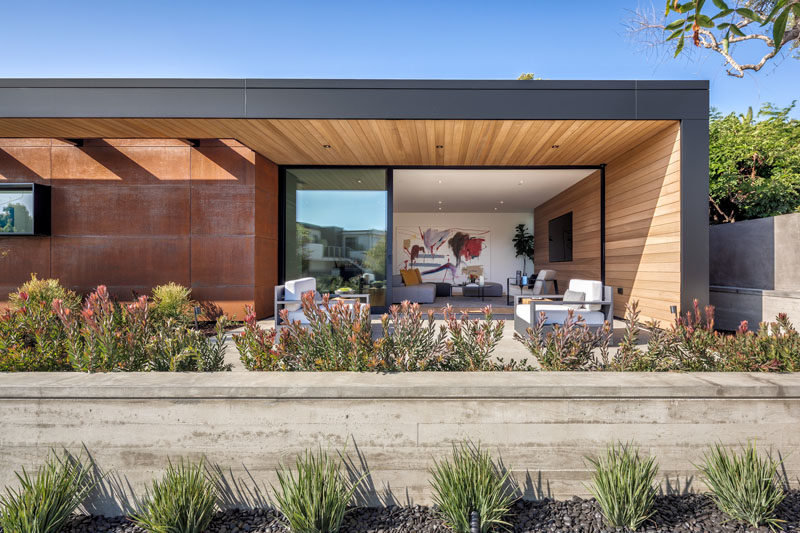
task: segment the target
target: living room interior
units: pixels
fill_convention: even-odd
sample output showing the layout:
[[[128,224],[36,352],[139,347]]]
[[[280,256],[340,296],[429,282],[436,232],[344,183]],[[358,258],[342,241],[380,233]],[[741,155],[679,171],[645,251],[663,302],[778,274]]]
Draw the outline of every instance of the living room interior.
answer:
[[[489,304],[498,316],[514,314],[513,296],[529,291],[536,269],[533,261],[518,254],[513,240],[520,224],[532,238],[535,208],[594,173],[596,168],[538,168],[534,169],[394,169],[393,177],[392,303],[407,300],[419,302],[422,308],[438,311],[447,304],[460,312],[476,312]],[[553,282],[545,288],[554,292],[558,287]]]

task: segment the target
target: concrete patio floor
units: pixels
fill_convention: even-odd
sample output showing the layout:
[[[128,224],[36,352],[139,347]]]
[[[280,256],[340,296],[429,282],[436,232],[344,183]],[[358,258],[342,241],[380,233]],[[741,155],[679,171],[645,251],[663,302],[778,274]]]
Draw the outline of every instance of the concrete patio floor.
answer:
[[[504,334],[494,353],[495,357],[500,357],[507,362],[511,359],[518,360],[528,359],[529,364],[536,364],[535,360],[522,344],[514,339],[514,327],[513,320],[497,320],[504,323]],[[241,327],[228,333],[226,337],[226,348],[225,361],[233,365],[233,371],[247,371],[240,360],[239,356],[230,334],[241,332]],[[626,322],[615,318],[612,345],[609,351],[612,356],[618,349],[618,345],[624,333]],[[642,330],[639,339],[638,345],[642,346],[646,345],[649,339],[649,332]],[[274,327],[274,318],[259,321],[259,325],[266,329]],[[380,331],[380,315],[373,315],[372,320],[374,331]],[[434,320],[437,326],[445,323],[441,320]]]

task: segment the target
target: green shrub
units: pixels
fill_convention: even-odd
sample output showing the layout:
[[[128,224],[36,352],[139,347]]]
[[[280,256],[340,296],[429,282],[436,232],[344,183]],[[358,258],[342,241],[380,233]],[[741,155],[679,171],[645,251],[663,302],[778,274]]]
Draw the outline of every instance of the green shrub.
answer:
[[[132,519],[140,527],[151,533],[200,533],[207,528],[217,508],[217,479],[207,471],[203,459],[198,464],[182,460],[176,466],[170,462],[166,471],[160,480],[154,480],[150,489],[148,489],[140,510]]]
[[[60,321],[49,305],[43,302],[29,304],[15,310],[8,310],[0,315],[0,372],[21,371],[62,371],[71,369],[66,348],[66,336]]]
[[[587,326],[584,320],[575,317],[574,310],[570,309],[563,325],[556,324],[548,331],[544,323],[546,316],[541,312],[535,324],[527,330],[525,336],[515,332],[514,338],[523,344],[538,361],[542,369],[554,371],[594,370],[602,368],[602,363],[608,359],[608,348],[613,334],[607,321],[602,327],[594,329]],[[594,353],[597,348],[599,354]]]
[[[64,305],[74,311],[80,308],[81,301],[79,296],[74,292],[63,287],[60,283],[58,279],[39,279],[35,273],[31,275],[31,279],[18,288],[17,292],[11,293],[8,298],[12,309],[19,309],[25,306],[35,305],[43,302],[48,308],[54,300],[58,299],[62,301]]]
[[[172,282],[157,286],[152,290],[153,310],[154,317],[161,320],[188,321],[192,312],[193,304],[190,295],[192,290],[177,283]]]
[[[296,475],[283,466],[277,471],[279,489],[273,488],[279,509],[284,516],[292,533],[334,533],[338,531],[352,497],[361,480],[351,484],[341,472],[342,461],[330,457],[325,451],[319,450],[315,453],[307,451],[303,456],[297,456],[296,467]]]
[[[489,370],[493,367],[491,356],[495,348],[502,338],[504,327],[503,322],[494,322],[492,313],[491,306],[483,308],[484,318],[469,319],[468,315],[464,312],[459,319],[449,304],[443,309],[449,335],[447,343],[449,354],[453,364],[450,370],[471,371]]]
[[[785,495],[777,474],[780,462],[767,457],[760,457],[754,443],[749,443],[740,454],[728,451],[719,444],[715,445],[705,454],[704,464],[698,467],[705,477],[705,483],[712,492],[712,497],[720,510],[735,519],[746,523],[754,527],[766,525],[773,529],[777,529],[782,521],[775,517],[777,507],[783,500]]]
[[[446,356],[446,342],[447,328],[443,325],[437,329],[431,309],[423,319],[419,304],[404,301],[399,305],[390,306],[389,313],[383,315],[381,320],[383,336],[376,345],[383,368],[396,369],[406,371],[437,370]]]
[[[514,501],[514,489],[509,480],[509,473],[495,464],[488,452],[481,450],[480,446],[469,443],[463,443],[458,446],[454,445],[452,459],[434,463],[434,467],[430,472],[432,476],[433,499],[439,514],[447,526],[457,533],[470,533],[470,516],[473,511],[477,511],[479,515],[481,533],[485,533],[498,528],[505,528],[511,525],[503,519],[509,512]]]
[[[23,468],[21,473],[16,474],[21,488],[14,490],[7,487],[5,496],[0,496],[0,524],[5,533],[58,533],[72,514],[94,488],[96,483],[92,481],[89,467],[65,453],[62,458],[52,452],[41,469],[33,477]]]
[[[586,458],[594,469],[591,484],[588,488],[597,501],[608,524],[613,527],[626,527],[634,531],[653,514],[653,507],[656,491],[653,484],[658,468],[653,457],[642,459],[639,454],[631,445],[618,444],[609,446],[605,454],[597,458]]]
[[[275,347],[276,335],[276,328],[264,329],[259,327],[255,312],[252,307],[246,306],[245,322],[243,332],[233,335],[233,339],[241,360],[247,370],[271,371],[280,370],[281,360]]]

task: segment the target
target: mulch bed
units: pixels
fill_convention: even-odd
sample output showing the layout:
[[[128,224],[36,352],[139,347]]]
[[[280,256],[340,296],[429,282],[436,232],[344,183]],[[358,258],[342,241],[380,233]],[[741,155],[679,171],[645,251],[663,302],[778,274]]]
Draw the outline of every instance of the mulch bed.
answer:
[[[574,499],[563,501],[547,499],[533,501],[520,501],[515,504],[510,519],[513,533],[601,533],[621,531],[605,526],[595,500]],[[651,521],[638,530],[649,533],[722,533],[768,532],[769,528],[764,527],[753,529],[732,521],[719,511],[707,495],[681,495],[659,496],[656,500],[656,511]],[[392,506],[379,508],[357,508],[347,515],[341,531],[345,533],[444,533],[449,531],[428,507],[418,506],[399,507]],[[279,514],[273,509],[228,510],[217,513],[208,530],[209,533],[287,533],[288,531]],[[145,533],[124,517],[109,518],[93,516],[84,516],[71,519],[63,533]],[[784,521],[784,531],[800,532],[800,490],[789,491],[777,514]]]

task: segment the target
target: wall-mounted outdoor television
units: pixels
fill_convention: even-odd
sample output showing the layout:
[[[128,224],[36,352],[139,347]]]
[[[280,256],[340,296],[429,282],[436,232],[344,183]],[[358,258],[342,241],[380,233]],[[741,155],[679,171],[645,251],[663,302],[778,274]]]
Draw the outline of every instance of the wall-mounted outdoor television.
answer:
[[[0,183],[0,236],[23,235],[50,235],[50,186],[30,183]]]
[[[572,261],[573,257],[572,244],[572,211],[549,221],[549,262],[561,262]]]

